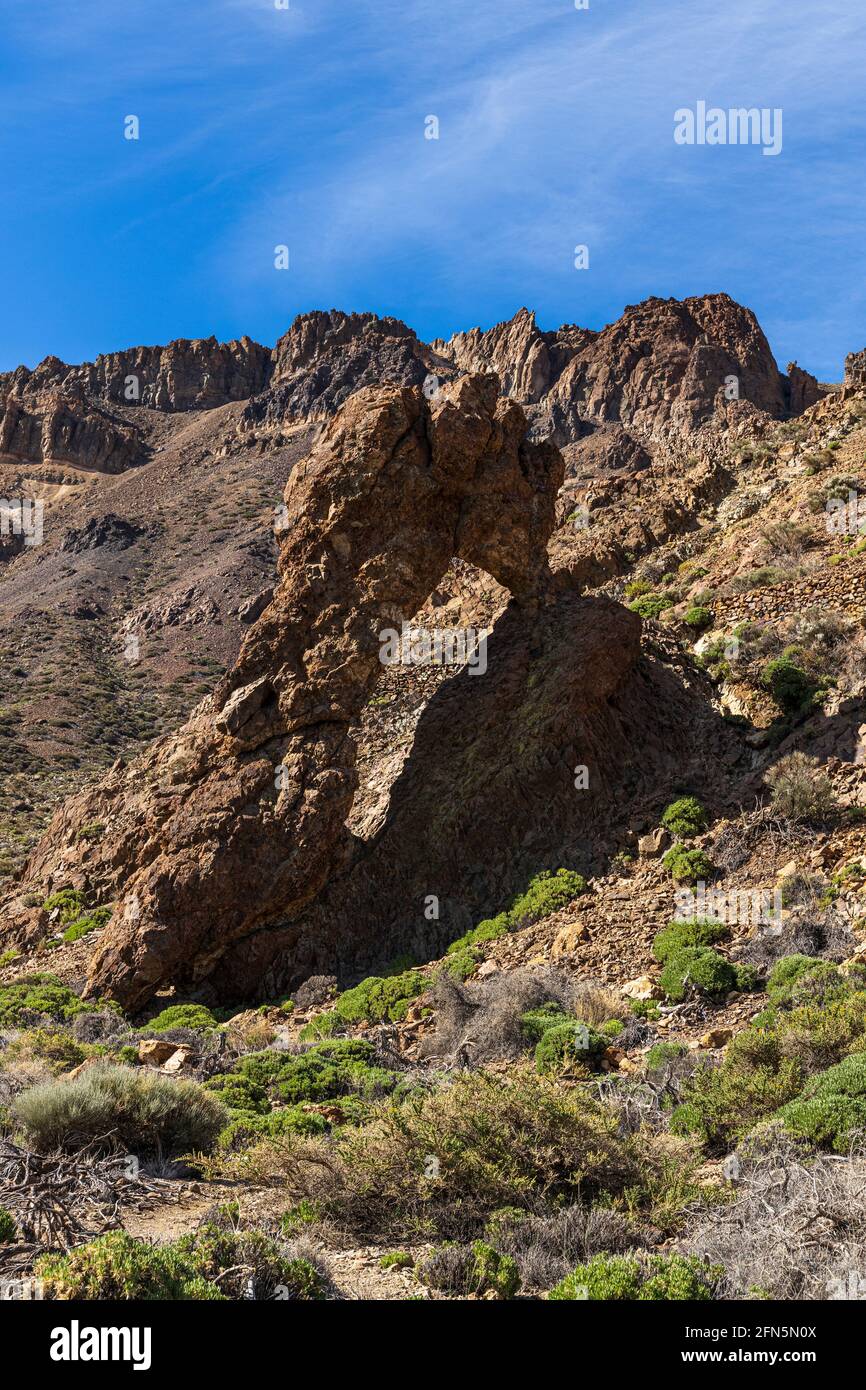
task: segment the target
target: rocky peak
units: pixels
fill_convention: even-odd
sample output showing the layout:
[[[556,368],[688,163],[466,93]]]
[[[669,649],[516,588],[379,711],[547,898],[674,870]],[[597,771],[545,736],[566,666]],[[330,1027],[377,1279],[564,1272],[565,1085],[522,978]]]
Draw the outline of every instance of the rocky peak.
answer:
[[[553,332],[539,331],[534,314],[523,308],[510,320],[484,332],[477,328],[431,345],[463,371],[489,369],[498,373],[504,392],[532,407],[530,415],[538,434],[551,433],[560,445],[575,443],[597,426],[616,424],[636,434],[643,443],[694,433],[707,424],[724,422],[726,414],[723,392],[727,377],[737,377],[739,398],[776,418],[786,412],[785,384],[754,314],[722,293],[683,300],[652,298],[626,308],[621,317],[599,333],[568,324]]]
[[[246,428],[302,419],[324,419],[334,414],[355,390],[384,383],[419,387],[432,374],[444,379],[454,375],[454,365],[437,357],[403,321],[370,313],[350,314],[335,310],[298,315],[288,332],[277,342],[273,355],[273,372],[268,390],[249,404],[243,420]]]
[[[848,354],[845,361],[844,387],[862,391],[866,385],[866,349],[859,352]]]

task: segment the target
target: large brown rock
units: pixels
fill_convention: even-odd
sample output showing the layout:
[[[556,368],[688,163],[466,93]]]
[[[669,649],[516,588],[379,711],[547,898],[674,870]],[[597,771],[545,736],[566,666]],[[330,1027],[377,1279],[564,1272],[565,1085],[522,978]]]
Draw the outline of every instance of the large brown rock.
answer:
[[[93,960],[88,989],[136,1009],[167,981],[190,987],[209,977],[228,948],[277,915],[291,915],[311,901],[342,862],[350,845],[345,825],[357,782],[352,728],[381,669],[379,631],[412,617],[456,555],[490,573],[524,606],[536,604],[550,582],[546,552],[562,470],[561,458],[552,446],[526,445],[524,413],[499,395],[496,378],[474,376],[445,387],[431,404],[421,391],[390,387],[355,393],[306,461],[295,470],[286,491],[287,522],[275,598],[249,631],[234,669],[181,730],[127,768],[116,767],[104,782],[60,812],[28,863],[27,879],[68,882],[76,869],[75,828],[96,818],[109,828],[87,860],[88,880],[121,899]]]

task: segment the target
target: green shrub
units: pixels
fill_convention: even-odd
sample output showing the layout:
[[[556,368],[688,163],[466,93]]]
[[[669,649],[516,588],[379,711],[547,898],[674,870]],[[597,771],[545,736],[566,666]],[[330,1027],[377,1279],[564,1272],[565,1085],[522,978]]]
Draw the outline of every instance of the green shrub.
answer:
[[[49,1299],[100,1301],[217,1300],[251,1298],[308,1300],[325,1298],[326,1289],[323,1277],[309,1260],[285,1257],[276,1242],[260,1231],[225,1228],[225,1223],[209,1222],[193,1233],[161,1247],[137,1241],[122,1231],[113,1231],[64,1255],[47,1255],[37,1262],[35,1273],[43,1282],[43,1296]]]
[[[688,609],[683,618],[683,623],[696,631],[701,632],[711,627],[714,621],[714,616],[712,610],[702,605],[693,605]]]
[[[511,927],[517,929],[537,923],[566,906],[575,898],[586,891],[587,885],[585,878],[577,872],[561,868],[554,871],[543,871],[532,879],[527,889],[514,900],[508,913]]]
[[[234,1112],[236,1117],[230,1120],[219,1133],[217,1147],[222,1153],[233,1153],[246,1149],[264,1139],[279,1139],[294,1135],[299,1136],[313,1137],[325,1134],[330,1126],[325,1118],[317,1112],[303,1109],[299,1106],[291,1106],[264,1114]]]
[[[415,1263],[414,1256],[407,1252],[403,1251],[397,1251],[384,1254],[380,1257],[379,1264],[381,1269],[386,1270],[391,1268],[400,1269],[412,1268]]]
[[[674,845],[664,856],[662,861],[676,882],[693,883],[710,878],[714,872],[714,866],[706,854],[701,849],[687,849],[680,845]]]
[[[809,1073],[822,1070],[836,1063],[853,1051],[860,1051],[866,1044],[866,992],[853,991],[846,995],[839,994],[775,1013],[772,1022],[773,1033],[784,1056],[794,1058]],[[816,978],[807,975],[803,980],[803,987]]]
[[[649,593],[642,596],[629,603],[629,609],[639,614],[643,619],[658,619],[663,611],[673,606],[673,601],[669,596]]]
[[[53,1300],[113,1301],[117,1300],[154,1301],[220,1300],[225,1297],[214,1284],[201,1277],[190,1260],[179,1253],[173,1245],[155,1246],[134,1239],[123,1231],[112,1231],[64,1255],[47,1255],[37,1261],[34,1272],[42,1282],[42,1297]]]
[[[216,1093],[224,1105],[231,1110],[245,1114],[264,1115],[271,1111],[271,1103],[264,1087],[252,1081],[248,1076],[233,1074],[220,1074],[204,1082],[204,1089]]]
[[[49,974],[35,974],[0,987],[0,1026],[10,1028],[25,1026],[33,1015],[41,1015],[59,1022],[67,1022],[80,1013],[93,1011],[96,1006],[85,1003],[57,978]]]
[[[68,943],[72,943],[93,931],[106,925],[112,915],[113,909],[109,906],[101,906],[94,909],[77,917],[63,933],[63,940]]]
[[[688,920],[675,920],[656,934],[652,946],[653,954],[660,963],[664,964],[672,953],[685,947],[710,947],[727,934],[727,927],[722,923],[704,917]]]
[[[626,583],[624,587],[625,597],[632,599],[639,598],[651,592],[652,586],[647,580],[641,579],[634,579]]]
[[[396,1074],[373,1064],[375,1052],[371,1044],[360,1039],[339,1039],[332,1042],[319,1043],[303,1053],[295,1054],[272,1050],[248,1055],[241,1060],[238,1069],[240,1075],[288,1104],[325,1101],[352,1094],[370,1098],[385,1094],[393,1089],[397,1081]]]
[[[659,1017],[660,1011],[658,1000],[652,999],[646,999],[644,1000],[632,1000],[628,1001],[628,1007],[633,1016],[644,1020],[653,1021]]]
[[[675,1134],[698,1136],[702,1141],[716,1148],[724,1147],[744,1136],[758,1123],[772,1115],[801,1091],[804,1073],[798,1062],[783,1056],[776,1037],[757,1029],[751,1029],[739,1034],[732,1040],[720,1065],[706,1063],[695,1070],[683,1090],[682,1103],[673,1111],[670,1127]]]
[[[470,977],[476,969],[482,958],[482,952],[476,947],[470,947],[454,951],[449,950],[442,965],[442,970],[461,983]]]
[[[749,963],[734,963],[735,978],[735,988],[741,992],[753,992],[760,987],[761,979],[760,974],[756,967]]]
[[[536,1067],[539,1073],[549,1073],[572,1067],[576,1064],[591,1068],[600,1058],[608,1045],[607,1038],[577,1019],[564,1023],[555,1024],[544,1032],[535,1049]]]
[[[203,1005],[191,1003],[168,1006],[142,1027],[142,1031],[148,1034],[164,1032],[181,1028],[214,1030],[218,1028],[218,1022],[210,1010]]]
[[[314,1022],[317,1026],[307,1025],[301,1033],[302,1040],[317,1036],[330,1036],[344,1027],[363,1022],[377,1023],[386,1021],[395,1022],[404,1018],[413,999],[422,993],[428,984],[426,977],[418,971],[411,970],[399,975],[380,977],[369,977],[356,986],[342,993],[335,1002],[334,1007]]]
[[[454,954],[483,945],[508,933],[539,922],[565,906],[585,891],[587,886],[585,878],[577,872],[561,868],[554,872],[543,871],[534,877],[525,891],[515,898],[510,908],[493,918],[484,920],[449,946],[448,955]]]
[[[521,1033],[530,1044],[537,1044],[545,1033],[552,1027],[566,1023],[570,1017],[560,1004],[552,1001],[541,1005],[522,1014],[520,1018],[520,1025]]]
[[[74,921],[84,911],[85,905],[84,895],[79,889],[67,888],[54,893],[44,900],[41,908],[49,914],[59,909],[59,922],[63,925],[67,925]]]
[[[646,1068],[651,1071],[661,1070],[680,1058],[687,1055],[688,1050],[684,1044],[675,1042],[666,1042],[662,1041],[653,1045],[646,1054],[645,1061]]]
[[[7,1243],[13,1241],[17,1233],[17,1229],[15,1221],[9,1210],[4,1207],[0,1206],[0,1244]]]
[[[3,1055],[6,1061],[15,1061],[23,1059],[37,1059],[45,1063],[53,1075],[60,1075],[83,1063],[87,1054],[84,1048],[69,1034],[61,1030],[39,1028],[23,1032],[8,1045]]]
[[[787,649],[780,656],[767,662],[763,668],[761,675],[761,685],[773,698],[778,706],[787,714],[795,714],[809,704],[817,689],[817,685],[807,672],[796,662],[793,649]]]
[[[856,1053],[811,1079],[798,1097],[780,1110],[780,1120],[790,1132],[816,1146],[845,1155],[860,1131],[866,1131],[866,1053]]]
[[[722,1273],[720,1267],[708,1267],[698,1260],[677,1255],[657,1256],[642,1260],[632,1257],[599,1254],[585,1264],[579,1266],[548,1294],[549,1300],[632,1301],[707,1301],[714,1297],[714,1287]]]
[[[820,958],[799,954],[794,954],[779,959],[771,970],[767,980],[767,995],[774,1004],[789,1004],[794,997],[797,984],[805,976],[821,970],[826,963]]]
[[[458,955],[463,956],[467,951],[474,952],[476,948],[482,946],[507,934],[511,929],[511,920],[508,912],[504,912],[491,919],[485,919],[448,946],[447,955]]]
[[[519,1290],[520,1278],[518,1267],[514,1259],[506,1255],[501,1254],[485,1242],[478,1240],[472,1246],[473,1261],[472,1282],[477,1292],[493,1291],[504,1299],[513,1298]]]
[[[234,1229],[222,1222],[208,1222],[193,1233],[174,1241],[174,1248],[180,1257],[187,1260],[199,1276],[218,1286],[229,1298],[284,1299],[295,1301],[321,1300],[327,1295],[324,1278],[308,1259],[288,1258],[282,1254],[277,1243],[261,1231],[254,1229]]]
[[[680,839],[692,838],[706,829],[709,823],[708,813],[697,798],[690,796],[678,798],[667,806],[661,817],[661,824]]]
[[[711,996],[719,995],[729,992],[736,985],[736,972],[728,961],[713,949],[702,947],[683,947],[669,955],[658,982],[668,997],[675,1002],[683,1000],[692,988]]]
[[[145,1070],[99,1064],[73,1079],[41,1084],[19,1095],[12,1104],[12,1116],[39,1150],[73,1149],[101,1139],[108,1147],[116,1142],[131,1152],[155,1152],[176,1153],[210,1149],[230,1116],[218,1098],[192,1081],[173,1081]]]

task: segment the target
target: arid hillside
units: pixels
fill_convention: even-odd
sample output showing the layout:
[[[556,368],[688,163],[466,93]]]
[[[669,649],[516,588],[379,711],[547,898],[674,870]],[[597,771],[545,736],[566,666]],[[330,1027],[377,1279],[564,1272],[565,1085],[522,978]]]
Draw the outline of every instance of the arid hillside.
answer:
[[[866,1231],[862,1200],[866,1010],[866,381],[863,352],[850,355],[842,383],[820,383],[794,363],[781,373],[753,313],[718,294],[634,305],[605,330],[539,330],[531,313],[425,345],[400,321],[334,311],[301,316],[271,350],[247,339],[137,348],[73,368],[54,359],[0,378],[0,603],[3,607],[0,979],[0,1155],[15,1236],[0,1246],[0,1268],[47,1278],[51,1297],[74,1297],[107,1259],[142,1259],[166,1297],[186,1297],[198,1278],[236,1298],[229,1253],[263,1297],[286,1297],[834,1298]],[[14,1180],[30,1156],[81,1195],[51,1224]],[[106,1200],[88,1206],[82,1172],[93,1157]],[[181,1231],[189,1241],[171,1279],[159,1261]],[[141,1158],[135,1181],[122,1178],[120,1154]]]

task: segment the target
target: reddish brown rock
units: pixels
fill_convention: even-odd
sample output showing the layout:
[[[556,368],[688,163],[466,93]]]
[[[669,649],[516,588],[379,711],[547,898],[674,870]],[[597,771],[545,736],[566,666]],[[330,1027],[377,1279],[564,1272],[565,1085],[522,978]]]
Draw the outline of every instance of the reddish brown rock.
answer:
[[[355,750],[350,731],[381,669],[379,630],[413,616],[456,554],[490,573],[526,605],[535,602],[549,580],[545,544],[554,522],[555,495],[562,479],[562,460],[551,446],[527,446],[521,408],[501,398],[494,377],[467,377],[446,388],[429,405],[420,391],[392,387],[355,394],[306,462],[295,470],[286,492],[288,520],[279,566],[282,581],[272,602],[248,633],[235,668],[179,732],[66,808],[29,861],[27,877],[68,880],[77,825],[97,819],[111,827],[87,862],[90,876],[123,896],[93,959],[88,989],[137,1008],[166,980],[196,984],[211,974],[227,948],[276,914],[295,913],[316,895],[344,857],[348,844],[345,823],[356,785]]]

